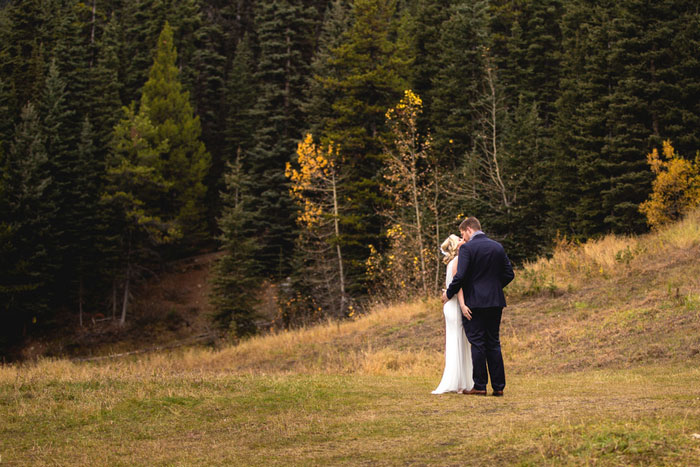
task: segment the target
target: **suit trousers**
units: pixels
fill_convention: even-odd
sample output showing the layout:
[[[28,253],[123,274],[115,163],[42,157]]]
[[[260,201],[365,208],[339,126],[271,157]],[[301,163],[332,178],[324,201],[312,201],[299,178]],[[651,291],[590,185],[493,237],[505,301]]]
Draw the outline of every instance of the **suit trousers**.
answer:
[[[503,307],[492,307],[490,308],[472,308],[472,319],[470,320],[463,316],[463,325],[467,339],[471,345],[471,352],[473,368],[474,389],[485,390],[488,382],[488,376],[490,375],[493,390],[503,390],[505,386],[505,374],[499,334]]]

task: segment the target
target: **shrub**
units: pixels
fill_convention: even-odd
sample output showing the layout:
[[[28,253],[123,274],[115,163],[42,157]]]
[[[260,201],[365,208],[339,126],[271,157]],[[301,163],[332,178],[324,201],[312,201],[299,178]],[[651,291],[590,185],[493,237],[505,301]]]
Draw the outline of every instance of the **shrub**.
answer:
[[[647,161],[656,177],[653,183],[653,190],[649,199],[640,205],[639,210],[646,215],[647,223],[652,227],[657,227],[682,218],[687,212],[700,205],[700,154],[696,155],[695,161],[685,159],[676,153],[669,140],[663,142],[663,159],[660,157],[657,148],[647,155]]]

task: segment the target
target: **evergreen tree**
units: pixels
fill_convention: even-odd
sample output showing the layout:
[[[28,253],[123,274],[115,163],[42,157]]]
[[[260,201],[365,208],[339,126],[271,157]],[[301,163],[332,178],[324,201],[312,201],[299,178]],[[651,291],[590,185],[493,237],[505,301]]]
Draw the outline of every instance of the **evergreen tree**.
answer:
[[[120,267],[123,272],[123,296],[120,323],[125,324],[129,301],[131,284],[138,277],[142,266],[153,261],[156,247],[173,242],[182,236],[174,213],[163,201],[171,198],[174,182],[167,180],[161,170],[162,160],[170,151],[169,142],[159,138],[157,127],[152,124],[148,116],[148,109],[143,103],[139,112],[135,112],[135,105],[125,109],[125,116],[114,129],[112,155],[108,162],[106,187],[101,200],[104,205],[115,213],[116,242],[120,252]]]
[[[658,132],[664,136],[673,140],[681,154],[692,154],[700,148],[700,133],[696,131],[688,131],[689,128],[700,128],[700,59],[696,51],[700,49],[700,30],[697,26],[700,21],[700,12],[695,1],[690,0],[676,0],[666,8],[674,19],[674,33],[666,35],[666,40],[670,41],[670,50],[673,55],[672,62],[675,76],[673,80],[674,90],[679,94],[674,94],[675,102],[680,105],[678,109],[666,112],[666,117],[674,117],[664,124],[664,129]],[[661,100],[656,105],[664,105]]]
[[[83,121],[80,133],[76,133],[73,126],[75,111],[69,108],[65,82],[59,74],[56,64],[52,62],[49,68],[40,107],[42,118],[42,131],[53,181],[47,192],[60,215],[52,222],[52,237],[55,241],[50,261],[58,265],[58,273],[52,283],[56,289],[57,305],[77,302],[80,324],[82,325],[83,306],[86,302],[85,286],[87,277],[98,277],[99,269],[96,264],[98,239],[98,228],[101,224],[98,202],[104,168],[103,159],[98,157],[94,143],[94,134],[86,116]]]
[[[489,46],[487,35],[489,18],[486,1],[456,3],[450,11],[449,19],[444,23],[439,43],[440,63],[437,74],[433,75],[432,92],[428,93],[428,100],[432,102],[431,109],[436,151],[453,163],[466,153],[471,150],[474,144],[473,136],[476,132],[476,118],[473,106],[482,94],[484,62],[483,58],[484,48]]]
[[[6,80],[0,77],[0,150],[9,146],[9,142],[11,138],[14,119],[15,114],[14,107],[15,100],[9,84]]]
[[[168,152],[160,158],[158,169],[164,178],[173,184],[172,199],[162,201],[167,205],[166,209],[175,216],[188,242],[195,243],[203,240],[206,230],[205,217],[206,209],[203,204],[206,188],[203,182],[210,165],[210,156],[200,139],[201,129],[199,118],[194,116],[189,100],[189,93],[183,90],[179,78],[172,30],[166,21],[157,44],[153,65],[149,73],[149,78],[144,87],[141,97],[139,114],[146,116],[156,129],[153,147],[168,144]]]
[[[52,224],[56,216],[56,211],[50,196],[51,179],[39,116],[32,104],[27,104],[24,108],[7,156],[3,159],[0,174],[0,260],[0,306],[3,334],[7,341],[17,341],[30,332],[32,324],[45,324],[49,316],[49,305],[51,301],[51,284],[56,271],[51,251],[54,244]]]
[[[423,114],[421,118],[421,131],[425,131],[428,126],[435,124],[432,109],[432,100],[434,93],[433,85],[435,78],[443,67],[441,61],[441,55],[444,51],[442,47],[441,39],[445,23],[449,18],[456,0],[416,0],[410,10],[412,19],[410,27],[410,36],[412,40],[412,53],[414,60],[412,67],[412,88],[418,95],[423,97]]]
[[[224,37],[222,45],[224,51],[223,53],[229,62],[235,54],[240,42],[247,35],[253,43],[256,33],[255,19],[256,7],[257,2],[247,0],[236,0],[226,2],[223,6],[219,7],[214,1],[209,2],[216,8],[220,15],[221,27],[224,33]]]
[[[313,29],[309,18],[313,16],[300,0],[275,0],[258,4],[256,19],[260,53],[255,80],[260,83],[259,96],[254,111],[257,124],[255,135],[255,146],[246,159],[247,169],[254,175],[256,182],[254,193],[259,205],[258,228],[265,248],[261,251],[261,258],[270,274],[280,277],[289,273],[288,261],[293,250],[294,234],[294,207],[287,190],[284,172],[286,163],[291,160],[303,128],[304,115],[301,109],[305,80],[308,74],[308,63],[312,45]]]
[[[128,102],[134,99],[139,100],[143,85],[147,81],[149,69],[153,62],[153,50],[144,45],[156,43],[158,36],[166,17],[164,3],[160,0],[134,0],[125,2],[121,14],[124,42],[120,58],[120,62],[125,65],[120,78],[123,84],[122,102]]]
[[[9,58],[9,44],[11,32],[11,24],[8,15],[10,9],[4,6],[0,8],[0,155],[3,150],[8,149],[14,127],[14,120],[18,113],[16,110],[16,101],[10,76],[6,74],[6,68],[5,64]]]
[[[562,20],[563,47],[561,95],[557,103],[557,119],[555,123],[555,156],[550,204],[553,208],[553,223],[562,234],[577,238],[586,238],[603,230],[605,215],[601,208],[600,193],[606,189],[607,178],[604,166],[607,134],[606,119],[612,90],[616,87],[619,77],[610,58],[610,46],[615,40],[614,20],[616,7],[609,3],[595,5],[586,0],[570,2]]]
[[[178,58],[177,65],[181,72],[181,78],[184,88],[193,92],[202,81],[203,75],[208,76],[211,71],[202,66],[202,56],[206,55],[208,60],[220,60],[219,54],[216,48],[220,45],[219,41],[221,32],[211,17],[204,19],[202,11],[203,0],[169,0],[167,4],[166,17],[160,20],[161,24],[166,21],[172,26],[174,38],[174,43],[178,51]],[[206,107],[206,101],[201,102],[196,100],[198,96],[193,94],[194,105],[197,109]],[[220,68],[217,73],[223,76],[224,69]],[[221,82],[217,88],[221,90]]]
[[[67,229],[78,215],[75,211],[76,186],[75,159],[75,150],[77,146],[77,136],[73,124],[75,112],[69,108],[65,83],[56,64],[56,60],[51,60],[38,108],[41,120],[40,130],[48,159],[47,166],[52,176],[52,182],[46,193],[51,199],[55,207],[61,214],[54,219],[52,225],[52,234],[49,260],[58,266],[59,272],[52,283],[57,291],[69,290],[70,273],[73,269],[71,254],[77,240],[69,237]],[[61,305],[68,298],[63,294],[55,294]]]
[[[95,143],[98,156],[104,161],[112,132],[119,119],[119,115],[122,104],[121,95],[123,84],[119,77],[120,67],[119,55],[121,46],[120,35],[120,27],[116,14],[112,13],[109,21],[105,26],[98,43],[98,51],[95,65],[92,69],[91,77],[92,85],[90,114],[92,118],[93,130],[95,134]]]
[[[98,159],[94,133],[88,117],[84,117],[75,158],[70,196],[72,204],[69,210],[63,211],[62,216],[66,221],[66,237],[69,241],[70,248],[68,254],[70,261],[65,261],[63,265],[69,264],[74,265],[67,275],[74,292],[70,295],[77,299],[79,322],[82,327],[84,308],[88,300],[88,291],[93,289],[104,270],[103,259],[100,254],[100,247],[104,241],[104,217],[100,210],[99,201],[102,188],[104,165],[102,161]]]
[[[197,72],[193,64],[193,58],[199,45],[198,32],[202,25],[200,0],[186,0],[182,1],[166,0],[136,0],[125,2],[121,14],[125,39],[121,62],[127,64],[124,71],[124,93],[127,100],[140,98],[141,88],[148,77],[149,69],[153,60],[153,50],[143,45],[156,43],[164,23],[168,21],[171,26],[175,46],[179,52],[176,65],[181,72],[181,81],[186,89],[192,90]]]
[[[506,176],[505,182],[513,194],[512,204],[506,215],[494,220],[493,233],[502,240],[512,261],[533,260],[549,251],[552,230],[547,221],[549,208],[544,188],[549,183],[550,171],[550,161],[547,156],[546,131],[540,117],[541,113],[536,103],[529,103],[522,96],[517,106],[508,117],[504,131],[503,145],[505,152],[504,169]],[[488,221],[488,211],[483,217]]]
[[[211,300],[216,310],[214,318],[221,328],[227,330],[235,337],[241,337],[256,332],[255,307],[259,301],[258,292],[264,279],[260,267],[259,256],[261,245],[256,231],[253,227],[255,200],[249,193],[250,179],[244,172],[240,158],[228,164],[226,176],[226,191],[221,194],[224,207],[219,223],[223,255],[216,263],[212,280],[212,293]]]
[[[228,76],[225,93],[227,113],[223,135],[225,145],[222,159],[219,163],[232,163],[241,155],[247,153],[253,149],[256,124],[253,113],[256,100],[257,86],[254,78],[255,64],[250,42],[247,36],[239,44]]]
[[[550,127],[553,121],[555,110],[554,105],[558,96],[561,50],[561,34],[560,25],[563,12],[562,0],[530,0],[525,2],[510,1],[495,10],[492,21],[493,54],[500,71],[509,107],[515,108],[523,98],[525,105],[537,105],[540,119],[545,128]],[[505,29],[500,35],[493,23],[498,23],[498,27]]]
[[[69,108],[65,81],[61,75],[55,60],[51,61],[48,69],[44,87],[39,104],[39,111],[43,120],[42,129],[47,152],[54,166],[53,169],[61,169],[65,158],[70,158],[70,154],[77,144],[75,144],[77,138],[72,126],[72,122],[76,112]],[[68,183],[69,181],[58,180],[58,183]]]
[[[220,26],[214,21],[212,9],[207,9],[208,21],[194,32],[195,43],[197,47],[193,52],[190,69],[193,74],[192,81],[192,97],[195,108],[195,112],[201,119],[202,132],[201,137],[211,155],[212,161],[204,184],[209,188],[206,199],[206,204],[208,208],[207,217],[211,222],[209,226],[212,232],[215,228],[215,218],[221,210],[218,200],[218,193],[222,183],[222,174],[224,170],[224,159],[231,158],[226,153],[226,145],[224,135],[226,124],[226,93],[225,89],[226,65],[226,58],[221,51],[224,34]]]
[[[46,65],[46,58],[52,51],[55,23],[59,16],[52,2],[40,0],[30,0],[21,2],[14,2],[9,6],[7,15],[10,27],[7,36],[7,41],[2,54],[2,76],[8,77],[15,94],[16,102],[14,107],[18,109],[22,108],[37,95],[41,93]]]
[[[385,112],[400,99],[402,92],[407,86],[409,51],[397,45],[396,1],[387,2],[375,0],[355,0],[352,10],[352,25],[342,37],[342,43],[331,51],[330,65],[334,71],[332,76],[324,81],[324,85],[338,98],[332,104],[333,113],[322,133],[324,140],[338,142],[340,155],[346,160],[347,178],[347,196],[349,201],[347,223],[343,227],[344,235],[341,241],[346,250],[348,259],[348,282],[355,285],[355,290],[347,291],[352,295],[362,290],[365,262],[370,253],[369,245],[381,245],[380,233],[382,224],[376,212],[388,202],[379,189],[382,183],[380,172],[383,161],[384,143],[390,139],[385,122]]]
[[[624,233],[639,233],[646,229],[645,221],[638,209],[640,203],[644,201],[651,188],[651,177],[644,159],[653,130],[645,122],[651,120],[658,129],[658,117],[653,114],[658,107],[653,105],[653,98],[648,91],[654,84],[655,77],[650,75],[649,65],[663,56],[663,51],[657,50],[664,45],[648,40],[654,33],[639,34],[637,27],[644,26],[654,28],[660,18],[645,18],[638,22],[638,14],[645,15],[649,13],[656,15],[659,11],[652,11],[634,1],[626,1],[618,4],[620,8],[614,14],[613,36],[609,42],[609,58],[612,84],[609,88],[603,145],[599,156],[602,161],[601,190],[597,195],[600,199],[598,209],[603,217],[603,224],[598,231]],[[631,58],[628,54],[638,55]],[[634,10],[642,8],[640,12]]]
[[[650,4],[633,0],[599,4],[581,0],[569,3],[562,23],[566,36],[563,66],[562,95],[557,106],[556,144],[559,155],[555,172],[559,178],[554,185],[558,194],[555,198],[555,213],[559,216],[558,227],[576,236],[586,237],[608,231],[630,233],[643,231],[646,227],[638,207],[650,191],[651,175],[646,169],[643,155],[666,134],[688,133],[678,129],[697,115],[692,108],[697,104],[685,102],[682,98],[686,92],[697,92],[697,87],[687,80],[681,88],[683,66],[677,66],[679,55],[688,55],[681,48],[678,52],[676,32],[686,29],[676,17],[697,17],[697,9],[682,1],[674,1]],[[692,59],[685,63],[694,67]]]
[[[321,134],[321,130],[326,126],[333,115],[331,104],[342,97],[342,91],[334,89],[327,85],[328,80],[334,78],[334,69],[330,63],[332,56],[331,51],[341,45],[344,34],[350,26],[350,6],[348,0],[333,0],[329,4],[325,13],[321,31],[310,67],[310,73],[306,91],[306,98],[302,107],[306,116],[306,120],[311,134]]]
[[[75,149],[83,119],[88,113],[90,109],[89,89],[92,84],[89,80],[91,73],[93,47],[90,43],[90,18],[86,16],[87,11],[82,3],[68,1],[57,13],[56,42],[53,57],[65,84],[66,100],[72,111],[70,123],[71,132],[74,136],[71,149]]]
[[[673,0],[649,3],[637,0],[627,0],[616,22],[617,36],[611,51],[611,62],[615,64],[621,76],[611,96],[608,120],[608,140],[609,156],[606,161],[607,184],[601,194],[606,230],[623,233],[636,233],[645,230],[645,222],[638,209],[651,190],[651,177],[646,167],[644,156],[652,146],[661,144],[662,138],[676,138],[684,144],[700,141],[695,133],[687,131],[688,120],[698,121],[699,115],[684,119],[682,115],[693,116],[692,107],[698,103],[683,102],[682,96],[687,92],[682,85],[693,85],[683,81],[680,64],[695,60],[695,54],[690,58],[684,50],[677,51],[676,34],[685,28],[684,22],[694,17],[696,22],[700,17],[697,6],[684,1]],[[688,149],[691,154],[699,147],[695,146]]]
[[[222,106],[222,116],[220,140],[220,154],[218,158],[213,158],[209,181],[210,196],[218,195],[225,190],[224,181],[221,175],[226,172],[225,167],[254,148],[254,136],[256,125],[253,110],[256,102],[257,88],[254,78],[254,70],[255,64],[250,41],[246,35],[239,43],[230,68],[223,93]],[[217,197],[217,201],[208,203],[213,210],[221,212],[221,206]]]

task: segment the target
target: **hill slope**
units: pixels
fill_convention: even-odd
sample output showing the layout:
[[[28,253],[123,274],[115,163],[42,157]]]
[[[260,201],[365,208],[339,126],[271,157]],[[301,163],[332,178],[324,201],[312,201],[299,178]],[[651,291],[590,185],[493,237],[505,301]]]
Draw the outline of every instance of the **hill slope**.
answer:
[[[610,236],[582,245],[560,245],[551,259],[543,259],[516,271],[516,280],[507,288],[508,302],[502,325],[502,340],[507,367],[512,371],[551,373],[587,368],[624,368],[644,363],[700,361],[700,211],[683,221],[660,232],[629,238]],[[237,372],[391,372],[415,374],[438,371],[442,364],[444,326],[440,303],[437,298],[423,302],[381,307],[353,322],[325,325],[253,338],[237,346],[214,352],[192,351],[191,365]]]
[[[508,289],[509,303],[501,330],[508,382],[505,398],[429,394],[439,381],[443,363],[443,320],[438,299],[379,308],[353,322],[335,323],[255,338],[220,350],[192,349],[96,363],[75,363],[65,360],[43,360],[27,366],[0,366],[0,456],[11,465],[87,464],[100,465],[206,464],[211,465],[360,464],[549,465],[700,465],[700,212],[683,222],[639,238],[608,237],[581,246],[561,245],[553,256],[516,271],[516,280]]]

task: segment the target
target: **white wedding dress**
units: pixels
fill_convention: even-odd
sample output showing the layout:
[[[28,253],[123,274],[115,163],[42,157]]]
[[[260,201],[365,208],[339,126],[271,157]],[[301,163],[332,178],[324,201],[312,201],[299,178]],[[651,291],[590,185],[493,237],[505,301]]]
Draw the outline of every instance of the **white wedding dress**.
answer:
[[[443,309],[446,325],[445,366],[441,382],[431,394],[440,394],[460,391],[464,389],[472,389],[473,385],[471,353],[471,349],[463,330],[462,315],[457,294],[444,304]],[[446,281],[446,288],[451,283],[453,276],[453,266],[458,257],[454,257],[447,266]]]

